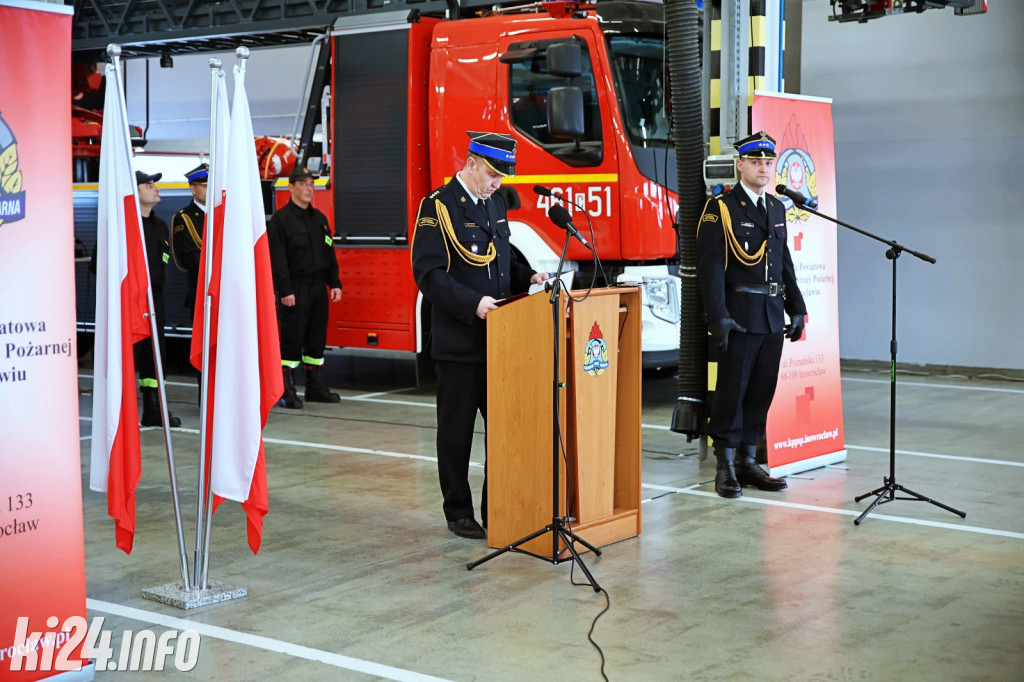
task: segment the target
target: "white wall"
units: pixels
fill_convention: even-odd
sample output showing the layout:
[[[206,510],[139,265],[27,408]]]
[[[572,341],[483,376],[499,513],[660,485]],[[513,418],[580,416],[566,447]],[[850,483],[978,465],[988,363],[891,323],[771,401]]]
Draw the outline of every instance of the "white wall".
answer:
[[[990,0],[987,15],[957,17],[951,9],[880,18],[864,24],[829,22],[829,0],[804,0],[801,93],[833,98],[839,219],[937,258],[935,266],[905,254],[898,260],[898,360],[902,363],[1024,369],[1024,317],[1019,290],[1024,274],[1024,191],[1019,180],[1024,158],[1024,1]],[[885,259],[886,246],[839,227],[840,352],[844,359],[888,360],[891,325],[891,262]]]
[[[149,60],[149,122],[147,151],[171,151],[208,152],[211,87],[210,57],[220,58],[225,73],[230,101],[234,88],[233,68],[238,62],[233,52],[173,56],[173,68],[160,68],[158,59]],[[304,104],[303,87],[308,69],[310,47],[252,49],[246,67],[246,91],[249,97],[255,135],[290,136],[294,127],[295,115],[301,100]],[[130,124],[146,128],[146,60],[126,61],[127,105]]]

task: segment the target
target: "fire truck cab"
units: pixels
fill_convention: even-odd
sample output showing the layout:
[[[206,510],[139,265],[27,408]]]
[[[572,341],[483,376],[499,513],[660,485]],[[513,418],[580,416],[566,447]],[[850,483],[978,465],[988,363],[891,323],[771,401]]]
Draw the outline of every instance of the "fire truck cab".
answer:
[[[330,306],[329,346],[423,352],[428,330],[424,303],[413,281],[410,262],[411,231],[421,198],[450,180],[464,162],[470,130],[502,132],[517,139],[517,175],[503,182],[514,248],[536,271],[555,271],[567,234],[546,217],[551,202],[560,200],[534,191],[536,184],[558,194],[597,256],[575,241],[568,243],[568,266],[576,270],[574,289],[585,289],[596,275],[597,286],[632,281],[642,286],[644,304],[642,342],[645,367],[675,366],[678,358],[680,281],[673,263],[677,249],[675,156],[669,133],[662,5],[626,0],[590,5],[557,1],[491,11],[488,15],[449,20],[406,11],[347,17],[336,23],[328,41],[322,42],[323,89],[311,88],[309,113],[325,123],[319,132],[324,176],[313,203],[333,220],[334,240],[345,292],[341,302]],[[287,183],[277,182],[277,206],[288,201]],[[317,166],[306,153],[301,162]]]

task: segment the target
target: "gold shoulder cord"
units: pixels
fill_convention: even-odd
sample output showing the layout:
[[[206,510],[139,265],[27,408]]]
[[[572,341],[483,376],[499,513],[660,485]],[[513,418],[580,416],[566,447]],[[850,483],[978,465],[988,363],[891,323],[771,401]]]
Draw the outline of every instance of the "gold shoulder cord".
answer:
[[[719,208],[722,224],[723,238],[727,246],[725,253],[725,260],[724,269],[727,269],[730,251],[735,258],[748,267],[758,264],[764,258],[767,241],[763,242],[758,250],[753,254],[748,254],[741,246],[734,233],[729,212],[723,201],[718,199]],[[702,212],[701,221],[698,225],[698,234],[706,211],[711,199],[709,199]]]
[[[496,256],[496,250],[492,239],[485,254],[475,254],[465,248],[456,238],[455,230],[446,207],[440,200],[435,200],[435,207],[442,230],[446,249],[448,251],[449,269],[451,261],[451,252],[449,244],[453,247],[457,255],[468,264],[479,267],[487,266]]]
[[[198,248],[202,249],[202,241],[199,236],[197,231],[187,213],[182,211],[180,216],[183,222],[184,226],[193,242]],[[180,271],[186,271],[186,268],[182,267],[178,260],[174,249],[171,250],[175,265]],[[171,240],[173,241],[175,234],[172,228],[171,235]],[[174,221],[172,217],[172,226]]]

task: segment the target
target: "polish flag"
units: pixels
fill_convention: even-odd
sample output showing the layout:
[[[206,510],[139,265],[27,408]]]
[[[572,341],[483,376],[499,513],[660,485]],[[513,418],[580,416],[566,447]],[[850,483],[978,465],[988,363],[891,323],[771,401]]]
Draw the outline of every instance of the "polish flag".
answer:
[[[207,437],[211,482],[216,508],[225,498],[241,502],[247,518],[248,543],[254,554],[260,549],[263,519],[269,508],[262,431],[269,412],[283,393],[278,328],[264,213],[251,118],[244,83],[244,73],[236,65],[234,99],[228,135],[226,159],[215,159],[213,166],[228,169],[223,178],[223,204],[214,208],[213,259],[209,290],[212,301],[210,316],[210,356],[208,364],[208,398],[210,405]],[[202,309],[197,305],[191,350],[193,365],[202,366]],[[200,285],[206,280],[201,268]]]
[[[125,106],[117,67],[106,66],[106,90],[101,145],[96,256],[96,295],[90,489],[107,493],[108,514],[116,521],[116,546],[128,554],[132,551],[135,526],[136,489],[141,475],[140,435],[133,351],[133,344],[150,336],[150,328],[147,320],[149,277],[141,230],[141,222]]]

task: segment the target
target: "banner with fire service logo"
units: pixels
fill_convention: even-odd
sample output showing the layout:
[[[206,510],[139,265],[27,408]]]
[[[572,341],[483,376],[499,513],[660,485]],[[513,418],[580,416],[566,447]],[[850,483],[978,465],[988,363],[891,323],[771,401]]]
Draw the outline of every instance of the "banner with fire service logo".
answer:
[[[789,244],[799,285],[808,309],[804,334],[798,341],[784,343],[778,387],[767,421],[767,462],[772,476],[786,475],[846,460],[842,407],[838,317],[837,256],[837,225],[796,207],[790,199],[779,196],[786,207]],[[835,160],[831,100],[801,96],[755,93],[752,111],[752,130],[764,130],[777,140],[776,182],[817,201],[819,213],[836,216]]]
[[[0,601],[0,679],[21,682],[64,674],[66,679],[92,679],[92,667],[82,668],[80,654],[85,633],[86,601],[76,339],[71,143],[71,7],[27,0],[0,0],[0,375]]]

